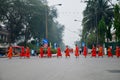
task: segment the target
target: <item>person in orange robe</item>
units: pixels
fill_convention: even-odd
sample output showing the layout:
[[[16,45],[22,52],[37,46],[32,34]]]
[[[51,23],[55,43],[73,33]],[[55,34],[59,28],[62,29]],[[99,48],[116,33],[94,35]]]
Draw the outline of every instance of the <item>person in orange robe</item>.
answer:
[[[42,45],[41,44],[40,51],[40,56],[39,57],[43,58],[44,54]]]
[[[25,53],[26,58],[30,58],[30,50],[28,46],[26,49],[26,55]]]
[[[25,50],[23,46],[21,49],[20,58],[23,57],[25,57]]]
[[[86,59],[87,53],[87,48],[85,44],[83,51],[83,55],[85,56]]]
[[[100,46],[99,47],[98,57],[102,56],[103,58],[103,48],[104,47]]]
[[[52,57],[51,50],[50,46],[48,46],[47,51],[47,55],[48,57]]]
[[[75,54],[76,58],[79,57],[79,48],[76,43],[75,47],[76,45],[75,50]]]
[[[116,55],[116,57],[119,58],[120,56],[120,49],[117,45],[116,47],[116,51],[115,49]]]
[[[61,50],[59,46],[57,48],[57,57],[61,56],[62,58]]]
[[[107,51],[108,53],[108,57],[113,57],[112,52],[112,48],[110,47],[109,46]]]
[[[70,58],[70,52],[68,46],[66,46],[65,53],[66,59],[68,55]]]
[[[12,58],[12,54],[13,50],[11,45],[8,50],[7,58],[8,57],[10,60]]]
[[[120,46],[119,48],[119,52],[118,50],[119,54],[118,54],[120,58]]]
[[[91,57],[96,57],[96,49],[94,45],[93,45],[92,49],[91,53],[92,51]]]

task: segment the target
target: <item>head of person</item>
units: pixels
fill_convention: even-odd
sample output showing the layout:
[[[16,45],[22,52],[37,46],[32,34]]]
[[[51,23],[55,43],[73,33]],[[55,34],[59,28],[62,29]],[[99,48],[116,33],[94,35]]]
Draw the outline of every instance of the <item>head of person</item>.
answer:
[[[77,46],[77,44],[74,45]]]
[[[68,45],[66,45],[66,48],[68,48]]]

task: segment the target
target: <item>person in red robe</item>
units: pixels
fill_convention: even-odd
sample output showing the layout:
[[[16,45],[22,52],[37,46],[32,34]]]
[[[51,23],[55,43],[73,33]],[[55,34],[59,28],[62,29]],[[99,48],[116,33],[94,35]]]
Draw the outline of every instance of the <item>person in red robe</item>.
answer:
[[[107,51],[108,53],[108,57],[113,57],[112,52],[112,48],[110,47],[109,46]]]
[[[66,59],[69,55],[70,58],[70,52],[68,46],[66,46],[65,53]]]
[[[86,59],[87,53],[87,49],[86,44],[83,49],[83,54],[85,57]]]
[[[101,46],[99,46],[98,57],[101,57],[99,56],[103,57],[103,47]]]
[[[13,54],[12,55],[13,50],[11,45],[8,50],[8,52],[7,56],[10,60],[11,59]]]
[[[96,57],[96,48],[93,44],[92,50],[91,53],[92,51],[91,57]]]
[[[79,57],[79,48],[76,43],[75,48],[75,54],[76,58]]]
[[[61,56],[62,58],[61,49],[58,45],[57,50],[57,57]]]
[[[120,58],[120,46],[119,48],[119,54],[118,54]]]
[[[40,48],[40,53],[39,57],[43,58],[44,54],[43,47],[42,44]]]
[[[117,45],[116,47],[116,51],[115,49],[116,55],[116,57],[119,58],[120,56],[120,49]]]
[[[47,55],[48,57],[52,57],[51,49],[50,46],[48,46],[47,51]]]
[[[23,57],[25,57],[25,50],[23,46],[21,49],[20,58]]]
[[[30,58],[30,50],[28,46],[26,49],[26,55],[25,53],[26,58]]]

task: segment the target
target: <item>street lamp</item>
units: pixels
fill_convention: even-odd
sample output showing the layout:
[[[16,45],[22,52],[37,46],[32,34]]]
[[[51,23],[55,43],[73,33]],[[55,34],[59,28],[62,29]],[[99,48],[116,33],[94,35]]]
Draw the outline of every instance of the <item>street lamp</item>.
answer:
[[[46,2],[45,14],[45,20],[46,26],[45,30],[46,34],[46,39],[48,39],[48,17],[47,8],[47,4]],[[62,6],[62,4],[54,4],[56,5],[52,5],[55,6]]]

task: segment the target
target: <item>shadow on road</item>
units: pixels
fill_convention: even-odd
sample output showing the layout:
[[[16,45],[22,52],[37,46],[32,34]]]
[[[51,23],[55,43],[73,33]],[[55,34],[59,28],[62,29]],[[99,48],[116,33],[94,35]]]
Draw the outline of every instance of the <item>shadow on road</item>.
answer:
[[[108,72],[113,73],[120,73],[120,70],[107,70]]]

